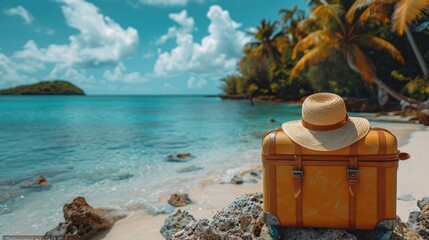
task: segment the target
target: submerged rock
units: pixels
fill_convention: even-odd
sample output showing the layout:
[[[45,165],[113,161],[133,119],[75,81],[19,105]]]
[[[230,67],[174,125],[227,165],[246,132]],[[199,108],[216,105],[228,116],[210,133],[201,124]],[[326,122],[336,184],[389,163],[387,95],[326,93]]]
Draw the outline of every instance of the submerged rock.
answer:
[[[189,153],[178,153],[180,154],[172,155],[168,155],[167,158],[168,161],[179,161],[187,159],[191,157],[191,154]]]
[[[193,216],[186,211],[182,211],[179,209],[175,214],[171,215],[165,219],[164,223],[160,230],[161,235],[166,238],[167,238],[181,230],[184,229],[187,224],[195,220]]]
[[[185,167],[178,170],[176,171],[179,173],[186,173],[191,172],[198,171],[204,168],[197,166],[188,166],[190,167]]]
[[[49,183],[47,179],[44,177],[46,176],[40,175],[33,183],[32,185],[35,186],[45,186],[49,185]]]
[[[190,157],[192,155],[189,153],[186,153],[182,154],[177,154],[176,157],[180,159],[185,159]]]
[[[111,228],[113,226],[114,222],[126,216],[125,214],[118,214],[112,209],[95,209],[86,202],[85,198],[81,197],[77,197],[70,203],[66,203],[63,208],[63,211],[65,222],[60,223],[57,227],[49,231],[44,235],[43,239],[63,239],[67,240],[82,239],[88,239],[98,233],[99,231]]]
[[[41,175],[36,179],[34,180],[23,181],[20,185],[21,188],[26,188],[26,189],[30,188],[34,189],[45,190],[49,188],[50,188],[49,182],[48,181],[45,176]]]
[[[177,207],[181,207],[191,203],[191,199],[189,198],[188,194],[184,193],[185,194],[176,194],[176,193],[171,195],[169,201],[168,199],[168,203],[172,205]]]

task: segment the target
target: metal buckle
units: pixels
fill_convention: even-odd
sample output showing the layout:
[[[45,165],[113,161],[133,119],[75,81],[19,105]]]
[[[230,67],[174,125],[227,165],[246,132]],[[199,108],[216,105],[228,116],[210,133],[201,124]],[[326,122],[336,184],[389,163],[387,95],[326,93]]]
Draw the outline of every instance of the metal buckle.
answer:
[[[359,176],[359,169],[357,168],[348,168],[347,171],[347,175],[348,179],[357,179]]]
[[[292,172],[292,177],[293,177],[298,174],[300,175],[300,179],[303,179],[304,177],[303,171],[300,169],[296,170],[298,169],[294,169]]]

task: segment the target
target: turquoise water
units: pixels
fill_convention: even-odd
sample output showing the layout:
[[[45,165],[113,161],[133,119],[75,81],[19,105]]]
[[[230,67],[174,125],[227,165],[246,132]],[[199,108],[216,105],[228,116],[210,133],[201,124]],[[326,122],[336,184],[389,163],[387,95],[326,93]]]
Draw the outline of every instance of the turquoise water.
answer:
[[[209,178],[218,181],[229,174],[259,163],[260,145],[261,137],[264,132],[280,126],[281,122],[300,118],[300,106],[292,104],[279,104],[268,102],[257,102],[252,108],[248,101],[226,101],[216,98],[192,97],[103,96],[0,96],[0,234],[41,234],[58,224],[62,219],[62,205],[79,195],[85,196],[90,204],[100,207],[114,207],[126,211],[142,208],[149,212],[157,211],[156,204],[160,197],[173,191],[186,191],[195,187],[200,179]],[[45,175],[50,184],[48,188],[29,188],[28,185],[40,175]],[[167,162],[167,155],[190,152],[193,158],[183,162]],[[193,167],[200,170],[189,172],[180,170],[187,167]],[[269,118],[277,119],[278,123],[270,123]]]

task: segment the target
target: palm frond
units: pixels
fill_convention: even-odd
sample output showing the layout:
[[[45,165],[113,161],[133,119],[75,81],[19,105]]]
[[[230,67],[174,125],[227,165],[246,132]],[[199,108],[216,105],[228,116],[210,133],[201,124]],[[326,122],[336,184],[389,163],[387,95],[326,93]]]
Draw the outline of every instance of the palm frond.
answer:
[[[348,23],[354,22],[353,21],[354,19],[357,11],[361,9],[365,8],[375,3],[382,4],[392,4],[397,2],[400,0],[355,0],[355,1],[353,4],[349,9],[346,15],[346,19]]]
[[[323,44],[323,42],[328,42],[329,38],[333,37],[328,30],[327,30],[321,29],[323,30],[317,30],[311,33],[307,36],[299,41],[295,46],[293,50],[292,57],[294,60],[297,56],[297,54],[314,46],[317,45]]]
[[[305,31],[311,29],[315,27],[317,23],[317,19],[313,18],[306,18],[298,22],[296,30],[299,32],[307,32]]]
[[[279,53],[283,52],[286,47],[290,46],[291,43],[289,38],[285,37],[277,37],[273,42],[273,46],[276,47]]]
[[[388,14],[388,12],[384,4],[383,4],[379,2],[375,2],[367,7],[359,16],[357,22],[358,26],[362,26],[369,22],[374,23],[377,25],[381,25],[386,23],[390,21]]]
[[[326,43],[313,48],[306,53],[295,65],[291,72],[290,78],[291,77],[292,78],[301,71],[309,64],[316,64],[325,60],[332,53],[333,49],[332,47],[331,47]]]
[[[373,49],[383,51],[387,53],[394,59],[404,64],[404,60],[403,57],[399,51],[394,45],[387,41],[379,37],[367,34],[361,34],[356,37],[354,41],[360,46],[362,46]]]
[[[346,14],[346,19],[348,23],[352,23],[355,17],[356,11],[366,7],[378,1],[379,0],[355,0],[355,1],[349,9]]]
[[[409,24],[415,20],[423,16],[423,14],[429,10],[425,9],[429,6],[429,0],[400,0],[395,6],[395,10],[393,14],[392,27],[394,31],[401,35],[402,35]]]
[[[331,29],[335,27],[335,26],[339,26],[343,31],[344,29],[342,22],[338,16],[342,14],[337,11],[342,11],[338,9],[343,9],[338,5],[332,5],[324,4],[314,8],[312,12],[310,17],[317,19],[317,21],[320,27],[325,27]]]
[[[282,19],[281,17],[281,22],[284,23],[285,23],[291,19],[297,10],[297,6],[295,4],[292,9],[281,9],[279,12],[279,14],[283,14]]]
[[[361,48],[355,44],[351,44],[347,50],[346,53],[346,59],[351,69],[356,72],[359,73],[366,82],[372,82],[376,75],[375,74],[375,68],[370,58],[363,52]]]

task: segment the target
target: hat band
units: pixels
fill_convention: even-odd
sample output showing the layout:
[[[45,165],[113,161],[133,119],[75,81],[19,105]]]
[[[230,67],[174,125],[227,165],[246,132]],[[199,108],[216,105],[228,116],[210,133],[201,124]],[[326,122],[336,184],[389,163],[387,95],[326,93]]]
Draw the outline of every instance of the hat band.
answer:
[[[335,124],[329,125],[316,125],[306,122],[303,118],[302,120],[302,124],[305,128],[316,131],[328,131],[337,129],[343,126],[348,122],[349,118],[348,114],[346,114],[346,117],[341,121]]]

